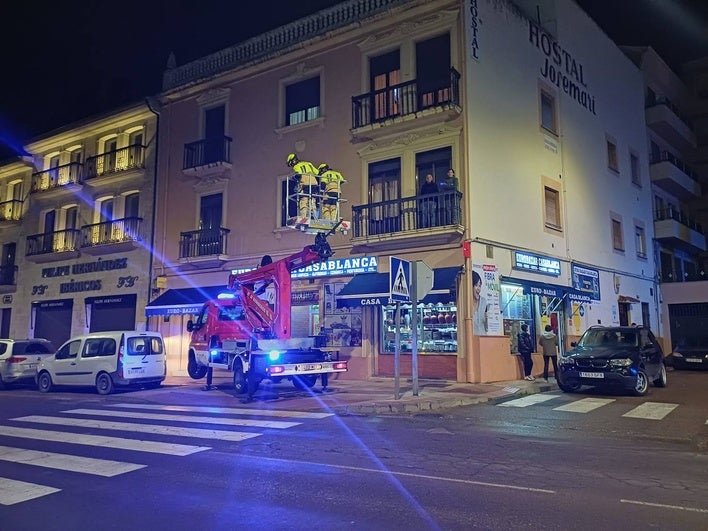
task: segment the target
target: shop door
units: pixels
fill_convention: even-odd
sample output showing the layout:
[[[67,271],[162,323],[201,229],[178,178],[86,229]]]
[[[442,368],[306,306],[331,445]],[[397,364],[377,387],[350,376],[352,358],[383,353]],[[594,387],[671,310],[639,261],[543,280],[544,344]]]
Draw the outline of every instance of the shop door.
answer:
[[[135,320],[137,295],[134,294],[130,295],[98,297],[85,301],[91,304],[90,332],[98,332],[124,330],[135,330]]]
[[[0,338],[9,338],[9,334],[11,319],[11,314],[12,308],[3,308],[0,323]]]
[[[619,311],[619,321],[620,326],[629,326],[630,303],[618,303]]]
[[[34,338],[44,338],[49,340],[57,347],[69,339],[71,335],[73,300],[60,300],[58,301],[48,301],[34,304],[32,311],[35,313],[35,317]]]

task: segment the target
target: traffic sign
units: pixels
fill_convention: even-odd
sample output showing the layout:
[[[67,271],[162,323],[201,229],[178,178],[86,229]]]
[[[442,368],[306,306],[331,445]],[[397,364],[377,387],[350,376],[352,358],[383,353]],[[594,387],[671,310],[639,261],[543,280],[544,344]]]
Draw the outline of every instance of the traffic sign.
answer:
[[[389,281],[390,291],[390,298],[395,301],[410,301],[410,262],[394,257],[390,257]]]
[[[433,289],[434,272],[425,262],[418,260],[416,264],[416,295],[418,301],[422,299]]]

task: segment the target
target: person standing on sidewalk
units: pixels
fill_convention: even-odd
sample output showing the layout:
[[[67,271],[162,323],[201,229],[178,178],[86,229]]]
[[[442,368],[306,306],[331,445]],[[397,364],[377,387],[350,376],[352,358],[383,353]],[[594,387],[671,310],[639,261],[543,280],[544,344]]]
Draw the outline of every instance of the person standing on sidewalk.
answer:
[[[523,362],[524,374],[524,380],[533,381],[536,379],[531,375],[533,365],[533,361],[531,355],[534,350],[534,345],[528,330],[528,325],[524,323],[521,326],[521,331],[518,335],[518,350]]]
[[[539,345],[541,346],[544,362],[544,371],[543,373],[545,381],[548,382],[549,359],[552,360],[554,371],[554,377],[556,377],[558,370],[557,364],[558,344],[558,336],[554,333],[552,327],[549,325],[545,325],[545,330],[542,334],[539,340]]]

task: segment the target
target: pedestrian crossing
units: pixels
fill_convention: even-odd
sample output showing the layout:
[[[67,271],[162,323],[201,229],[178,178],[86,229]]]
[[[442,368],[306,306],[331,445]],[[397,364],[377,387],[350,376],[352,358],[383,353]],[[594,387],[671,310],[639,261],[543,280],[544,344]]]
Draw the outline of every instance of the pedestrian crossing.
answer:
[[[25,481],[38,468],[51,470],[58,474],[71,473],[97,477],[111,478],[146,468],[147,454],[158,454],[180,458],[211,450],[213,446],[189,444],[195,440],[212,444],[220,442],[237,443],[261,436],[264,430],[278,431],[293,428],[309,421],[316,421],[333,415],[329,413],[223,407],[119,403],[107,405],[100,409],[77,408],[64,410],[55,415],[27,415],[0,421],[0,462],[19,464],[22,478],[5,472],[0,478],[0,506],[14,505],[60,492],[60,475],[50,477],[57,479],[54,486]],[[127,462],[80,455],[92,447],[110,448],[135,453]],[[36,448],[37,442],[66,444],[66,451],[44,451]],[[203,427],[191,427],[187,424],[198,424]],[[23,445],[35,445],[28,449]]]
[[[630,409],[621,415],[621,417],[659,421],[664,419],[680,406],[678,404],[647,401]],[[588,397],[580,399],[555,407],[549,407],[554,411],[560,411],[581,414],[586,414],[617,402],[617,399]],[[548,406],[552,406],[560,400],[567,399],[568,395],[550,394],[545,393],[529,395],[497,404],[498,407],[524,408],[543,404]]]

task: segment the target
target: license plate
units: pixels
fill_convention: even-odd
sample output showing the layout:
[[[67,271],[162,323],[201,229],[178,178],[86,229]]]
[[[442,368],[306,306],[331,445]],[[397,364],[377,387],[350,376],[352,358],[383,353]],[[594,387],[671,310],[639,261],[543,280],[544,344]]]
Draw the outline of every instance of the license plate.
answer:
[[[127,371],[127,375],[130,376],[135,376],[144,375],[145,371],[144,368],[140,367],[138,368],[128,368]]]
[[[604,373],[598,372],[580,372],[580,377],[583,378],[593,378],[600,379],[604,378]]]
[[[321,364],[304,364],[306,365],[301,365],[297,366],[297,370],[304,371],[311,371],[323,369]]]
[[[37,363],[30,363],[32,364],[27,364],[26,366],[28,370],[36,370],[38,365]]]
[[[702,363],[703,360],[698,358],[686,358],[686,362],[691,363]]]

